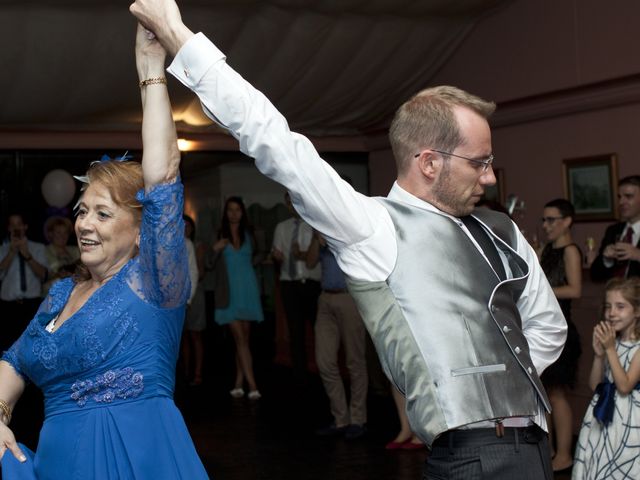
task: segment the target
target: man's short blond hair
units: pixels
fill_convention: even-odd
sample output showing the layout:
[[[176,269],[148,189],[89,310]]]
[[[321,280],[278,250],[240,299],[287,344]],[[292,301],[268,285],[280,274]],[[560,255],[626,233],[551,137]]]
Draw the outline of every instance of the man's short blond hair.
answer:
[[[489,118],[496,108],[495,103],[487,101],[453,86],[437,86],[420,91],[405,103],[397,110],[390,126],[389,135],[390,142],[399,174],[404,173],[413,157],[423,149],[430,148],[451,152],[463,142],[453,111],[454,107],[459,106],[468,108],[485,118]]]

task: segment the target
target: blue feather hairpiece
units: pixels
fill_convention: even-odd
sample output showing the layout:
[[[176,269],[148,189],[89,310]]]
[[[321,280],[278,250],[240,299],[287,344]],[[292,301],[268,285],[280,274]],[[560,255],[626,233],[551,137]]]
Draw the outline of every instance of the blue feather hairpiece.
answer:
[[[91,166],[97,163],[102,163],[110,161],[115,161],[120,162],[127,161],[133,158],[133,156],[128,154],[127,150],[124,154],[118,157],[111,158],[109,155],[105,154],[98,160],[91,162],[90,166]],[[82,176],[72,176],[77,180],[83,183],[87,184],[89,183],[88,176],[84,175]]]
[[[91,162],[90,166],[91,166],[97,163],[102,163],[110,161],[114,161],[121,162],[129,160],[133,158],[133,156],[128,154],[128,150],[121,156],[112,158],[105,154],[98,160]],[[83,191],[86,189],[89,183],[89,179],[87,175],[80,176],[73,176],[73,178],[85,184],[81,189]],[[77,211],[77,208],[81,200],[81,196],[76,203],[73,208],[74,212]]]

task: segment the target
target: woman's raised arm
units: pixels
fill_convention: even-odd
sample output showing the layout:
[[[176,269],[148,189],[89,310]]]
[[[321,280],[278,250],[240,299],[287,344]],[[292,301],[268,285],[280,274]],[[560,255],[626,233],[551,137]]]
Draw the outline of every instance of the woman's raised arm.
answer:
[[[136,63],[140,85],[143,113],[142,130],[143,152],[142,164],[145,190],[149,191],[155,185],[165,183],[172,183],[179,173],[180,153],[177,146],[177,136],[167,89],[165,73],[165,65],[166,51],[151,32],[138,25],[136,37]]]

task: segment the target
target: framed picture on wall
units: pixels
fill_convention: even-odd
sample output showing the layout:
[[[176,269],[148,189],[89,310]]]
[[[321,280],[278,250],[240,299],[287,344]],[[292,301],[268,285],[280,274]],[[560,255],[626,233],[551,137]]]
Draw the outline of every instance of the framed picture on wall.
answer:
[[[563,160],[563,171],[565,194],[566,198],[573,203],[576,212],[575,221],[600,221],[615,220],[617,212],[617,158],[615,154],[604,154],[596,156],[568,159]]]

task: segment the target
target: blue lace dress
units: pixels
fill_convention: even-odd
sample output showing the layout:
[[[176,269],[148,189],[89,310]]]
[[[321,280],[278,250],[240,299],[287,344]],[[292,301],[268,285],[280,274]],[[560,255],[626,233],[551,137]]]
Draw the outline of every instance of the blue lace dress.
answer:
[[[197,454],[182,417],[173,401],[175,370],[186,302],[190,288],[182,218],[183,189],[180,182],[157,186],[147,193],[139,192],[138,197],[143,206],[139,254],[90,297],[82,307],[52,334],[44,327],[62,311],[74,287],[70,277],[56,283],[24,333],[3,357],[22,376],[42,389],[45,399],[45,419],[36,453],[24,451],[30,458],[22,465],[7,451],[2,460],[3,478],[7,479],[199,479],[208,477]]]

